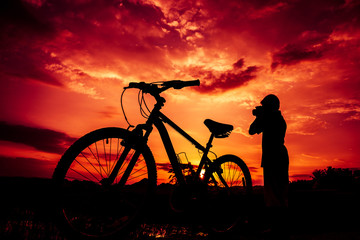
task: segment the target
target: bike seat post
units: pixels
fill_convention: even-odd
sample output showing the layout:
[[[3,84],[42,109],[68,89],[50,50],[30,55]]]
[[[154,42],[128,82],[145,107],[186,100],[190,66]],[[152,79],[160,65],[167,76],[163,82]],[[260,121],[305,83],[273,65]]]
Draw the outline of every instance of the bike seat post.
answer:
[[[207,155],[209,151],[212,146],[212,142],[214,138],[215,134],[213,133],[211,133],[211,135],[207,144],[206,143],[206,148],[204,153],[205,157]]]

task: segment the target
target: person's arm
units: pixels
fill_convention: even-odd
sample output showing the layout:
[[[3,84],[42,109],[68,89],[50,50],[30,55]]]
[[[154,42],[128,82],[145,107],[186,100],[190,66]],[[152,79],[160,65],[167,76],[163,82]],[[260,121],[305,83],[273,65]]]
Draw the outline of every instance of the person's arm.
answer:
[[[263,121],[262,117],[256,117],[256,118],[250,126],[249,131],[249,133],[250,135],[259,134],[263,131]]]

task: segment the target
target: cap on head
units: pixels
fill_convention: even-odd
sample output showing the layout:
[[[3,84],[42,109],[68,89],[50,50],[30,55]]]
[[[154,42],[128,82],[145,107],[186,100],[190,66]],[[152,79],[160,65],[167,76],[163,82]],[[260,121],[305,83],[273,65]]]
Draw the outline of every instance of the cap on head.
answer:
[[[280,102],[278,98],[278,97],[273,94],[268,94],[270,95],[265,96],[263,100],[261,102],[262,106],[269,109],[274,110],[278,110],[280,107]]]

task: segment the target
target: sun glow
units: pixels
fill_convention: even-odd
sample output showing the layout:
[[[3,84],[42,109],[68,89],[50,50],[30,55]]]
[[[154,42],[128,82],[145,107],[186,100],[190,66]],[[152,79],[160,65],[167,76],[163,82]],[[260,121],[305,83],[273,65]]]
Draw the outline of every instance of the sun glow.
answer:
[[[202,169],[200,172],[200,179],[204,179],[205,175],[205,169]]]

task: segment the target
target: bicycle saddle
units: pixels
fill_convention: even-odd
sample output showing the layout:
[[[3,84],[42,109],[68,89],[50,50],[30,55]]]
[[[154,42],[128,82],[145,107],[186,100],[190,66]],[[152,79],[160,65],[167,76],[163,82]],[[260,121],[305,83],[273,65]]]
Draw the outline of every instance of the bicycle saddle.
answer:
[[[225,124],[214,121],[210,119],[206,119],[203,123],[207,126],[211,133],[215,134],[215,138],[224,138],[228,137],[233,129],[233,126],[228,124]]]

